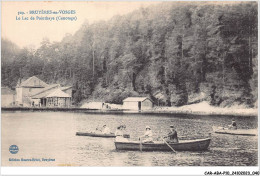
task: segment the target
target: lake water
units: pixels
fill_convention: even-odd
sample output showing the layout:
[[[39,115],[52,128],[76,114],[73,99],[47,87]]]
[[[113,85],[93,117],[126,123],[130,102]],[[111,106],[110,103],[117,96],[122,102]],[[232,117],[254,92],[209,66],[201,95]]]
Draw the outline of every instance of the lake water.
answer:
[[[218,116],[198,116],[154,115],[132,114],[97,114],[62,112],[2,112],[2,165],[5,166],[257,166],[258,160],[258,138],[256,137],[226,135],[213,133],[212,126],[226,126],[231,123],[232,117]],[[201,152],[182,152],[180,151],[175,154],[171,152],[151,152],[129,151],[116,151],[114,144],[114,138],[97,138],[82,136],[76,136],[75,132],[83,132],[95,130],[97,126],[101,127],[105,123],[113,132],[119,124],[125,124],[128,132],[133,140],[137,140],[138,136],[143,135],[145,126],[148,125],[152,128],[154,135],[154,139],[168,133],[169,125],[173,124],[176,128],[179,136],[186,136],[189,138],[199,138],[208,137],[210,132],[212,140],[208,150]],[[237,123],[239,128],[245,128],[254,129],[258,126],[257,117],[235,117]],[[55,161],[9,161],[9,158],[22,158],[26,159],[35,158],[55,159]],[[17,145],[20,151],[16,154],[11,154],[8,148],[12,145]]]

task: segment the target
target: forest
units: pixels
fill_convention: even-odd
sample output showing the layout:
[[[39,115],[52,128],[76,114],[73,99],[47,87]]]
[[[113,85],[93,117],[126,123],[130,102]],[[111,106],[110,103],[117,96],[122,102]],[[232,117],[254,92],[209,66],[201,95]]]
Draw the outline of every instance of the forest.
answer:
[[[7,39],[2,38],[1,67],[1,85],[15,89],[18,79],[27,78],[34,75],[48,83],[57,83],[73,86],[73,99],[76,105],[80,105],[83,101],[95,100],[121,104],[123,99],[130,96],[149,96],[157,105],[172,106],[181,106],[206,100],[213,106],[228,107],[241,104],[246,107],[255,107],[257,101],[258,65],[257,57],[258,19],[257,2],[239,2],[226,4],[207,2],[162,2],[161,4],[139,9],[126,15],[116,16],[107,21],[100,21],[90,24],[86,21],[75,34],[68,34],[59,42],[50,42],[47,38],[43,39],[39,48],[35,49],[29,48],[20,48]]]

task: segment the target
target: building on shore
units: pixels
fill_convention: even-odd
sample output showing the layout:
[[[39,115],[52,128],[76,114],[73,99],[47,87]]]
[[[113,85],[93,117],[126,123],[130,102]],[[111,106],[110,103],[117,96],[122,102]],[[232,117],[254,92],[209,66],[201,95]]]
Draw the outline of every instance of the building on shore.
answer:
[[[157,106],[165,106],[166,104],[166,96],[160,91],[156,91],[158,92],[153,93],[153,97],[155,97],[156,101],[157,102],[155,102]]]
[[[1,107],[7,107],[14,106],[15,102],[15,91],[14,91],[9,88],[5,87],[1,87]]]
[[[70,107],[71,105],[71,96],[68,94],[64,92],[60,89],[58,89],[56,90],[50,94],[46,96],[47,101],[46,106],[47,107],[61,107],[65,108],[66,107]]]
[[[50,85],[44,82],[35,76],[33,76],[24,81],[19,80],[16,89],[17,94],[16,99],[16,105],[22,106],[45,107],[56,107],[60,105],[60,107],[70,107],[71,105],[72,93],[72,86],[62,87],[58,84],[54,84]],[[46,97],[50,95],[55,92],[56,92],[60,94],[64,93],[63,96],[65,96],[66,93],[66,97],[58,97],[59,98],[61,98],[59,103],[50,106],[47,102],[48,101],[48,97]],[[63,103],[63,98],[65,98],[65,102]]]
[[[153,102],[150,98],[146,97],[129,97],[123,100],[123,109],[130,110],[149,110],[153,108]]]
[[[37,92],[30,97],[31,99],[31,106],[38,107],[46,107],[47,98],[45,97],[57,89],[61,87],[60,86],[59,84],[54,84],[52,85],[51,85]]]
[[[46,87],[48,87],[48,84],[44,82],[35,76],[33,76],[24,81],[20,79],[18,81],[16,88],[16,104],[22,106],[30,106],[31,104],[30,96],[45,88]]]

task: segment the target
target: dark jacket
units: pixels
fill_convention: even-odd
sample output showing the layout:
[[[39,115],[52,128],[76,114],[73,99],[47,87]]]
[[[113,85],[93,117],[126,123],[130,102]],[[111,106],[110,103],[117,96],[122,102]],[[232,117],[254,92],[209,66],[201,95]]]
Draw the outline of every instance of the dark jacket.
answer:
[[[168,133],[168,137],[167,141],[169,142],[178,143],[178,140],[177,131],[173,130],[175,131],[171,131]]]
[[[232,122],[232,127],[233,129],[237,129],[237,125],[236,122]]]

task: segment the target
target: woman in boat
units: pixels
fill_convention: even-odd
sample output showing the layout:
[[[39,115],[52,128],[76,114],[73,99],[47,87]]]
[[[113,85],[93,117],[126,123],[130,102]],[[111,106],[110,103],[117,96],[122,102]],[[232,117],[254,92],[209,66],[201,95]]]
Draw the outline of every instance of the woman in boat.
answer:
[[[153,134],[151,128],[148,126],[146,126],[146,130],[144,134],[145,135],[140,136],[139,139],[140,140],[142,138],[146,138],[142,141],[145,143],[153,143],[153,137],[152,139]]]
[[[179,142],[178,139],[177,131],[175,130],[173,125],[170,126],[170,131],[166,137],[163,138],[168,138],[165,140],[169,143],[178,143]]]
[[[234,119],[232,119],[232,121],[231,125],[228,126],[229,129],[236,130],[237,129],[237,125]]]
[[[121,124],[119,127],[118,125],[116,132],[115,133],[115,137],[116,135],[115,141],[120,142],[125,142],[129,141],[125,138],[123,136],[124,132],[123,134],[123,128]]]
[[[110,134],[111,133],[109,128],[105,125],[103,127],[102,133],[105,134]]]

